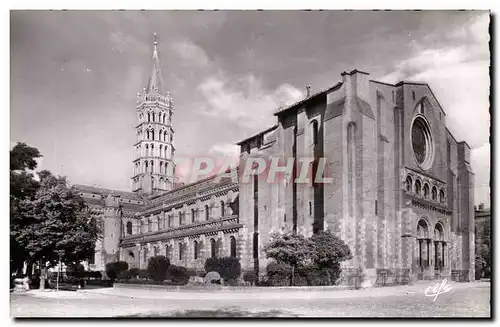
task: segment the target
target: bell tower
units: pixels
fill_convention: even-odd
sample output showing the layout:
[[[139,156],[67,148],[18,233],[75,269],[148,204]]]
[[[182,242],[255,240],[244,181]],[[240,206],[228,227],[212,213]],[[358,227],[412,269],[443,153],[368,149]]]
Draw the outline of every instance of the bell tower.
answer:
[[[174,179],[175,165],[173,160],[175,151],[173,144],[173,138],[174,132],[171,125],[171,121],[173,113],[173,102],[169,92],[165,92],[163,84],[158,49],[157,37],[155,32],[154,37],[152,63],[152,71],[146,86],[137,96],[137,119],[136,130],[137,140],[134,146],[134,152],[132,186],[132,191],[146,195],[150,195],[172,190],[174,185]]]

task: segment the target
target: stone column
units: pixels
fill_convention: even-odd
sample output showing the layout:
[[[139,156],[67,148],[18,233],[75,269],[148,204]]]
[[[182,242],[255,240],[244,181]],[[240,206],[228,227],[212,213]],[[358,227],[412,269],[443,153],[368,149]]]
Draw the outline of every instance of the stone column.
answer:
[[[138,268],[141,269],[142,269],[142,259],[141,261],[143,254],[143,250],[140,244],[136,244],[136,249],[137,254],[136,263],[138,263]]]

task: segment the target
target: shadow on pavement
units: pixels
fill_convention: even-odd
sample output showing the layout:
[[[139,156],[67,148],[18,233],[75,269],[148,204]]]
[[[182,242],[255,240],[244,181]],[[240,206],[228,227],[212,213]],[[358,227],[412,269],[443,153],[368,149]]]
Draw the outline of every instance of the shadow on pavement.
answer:
[[[174,318],[178,317],[193,318],[228,317],[298,317],[299,315],[284,311],[276,310],[256,312],[248,311],[244,311],[237,308],[222,308],[224,309],[210,310],[181,310],[166,312],[153,312],[136,314],[134,315],[120,316],[120,318],[164,318]]]

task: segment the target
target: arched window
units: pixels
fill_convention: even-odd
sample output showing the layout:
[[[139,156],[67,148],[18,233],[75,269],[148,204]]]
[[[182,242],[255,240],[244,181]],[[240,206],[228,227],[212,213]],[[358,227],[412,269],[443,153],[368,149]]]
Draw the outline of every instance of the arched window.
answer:
[[[231,236],[230,239],[230,256],[232,257],[236,257],[236,240],[234,236]]]
[[[151,147],[151,156],[154,156],[155,155],[154,150],[154,144],[152,144]]]
[[[195,221],[195,217],[196,219],[195,214],[195,210],[193,209],[191,209],[191,220],[193,224]]]
[[[173,222],[173,217],[174,216],[170,215],[168,217],[168,227],[171,227]]]
[[[160,145],[159,149],[160,157],[163,157],[163,145]]]
[[[165,125],[165,121],[166,115],[167,114],[163,113],[162,121]]]
[[[179,225],[182,225],[183,223],[183,212],[179,212]]]
[[[154,173],[154,163],[151,159],[150,164],[150,172],[153,173]]]
[[[154,246],[154,256],[157,256],[159,254],[159,250],[157,246]]]
[[[212,258],[216,258],[217,254],[217,246],[216,242],[213,238],[210,240],[211,246],[211,256]]]
[[[152,114],[152,121],[155,122],[155,116],[156,116],[154,112]]]
[[[418,180],[416,180],[415,183],[415,193],[418,195],[422,194],[421,193],[421,182]]]
[[[158,231],[161,230],[161,219],[159,216],[157,219],[157,229]]]
[[[127,222],[126,227],[127,235],[131,235],[132,233],[132,224],[131,222]]]
[[[437,201],[437,188],[434,186],[432,189],[432,200]]]
[[[430,189],[428,184],[426,182],[424,185],[423,192],[424,198],[428,198],[429,197]]]
[[[439,193],[439,201],[440,203],[444,203],[445,201],[445,193],[443,189],[441,189]]]
[[[147,260],[148,252],[147,248],[144,248],[143,251],[143,259],[144,263],[146,263],[147,265]]]
[[[155,135],[154,130],[155,129],[151,130],[151,139],[154,140],[155,140],[155,138],[154,133]]]
[[[412,178],[409,176],[407,176],[406,181],[406,190],[407,192],[411,192],[412,188]]]
[[[148,141],[150,138],[150,131],[148,130],[146,131],[147,139]]]
[[[167,133],[165,130],[164,135],[164,141],[167,142],[168,142],[167,137]]]
[[[209,206],[207,205],[204,206],[205,214],[205,220],[209,220],[210,218]]]
[[[183,260],[184,250],[184,245],[181,243],[179,243],[179,260]]]
[[[313,120],[311,123],[312,139],[312,141],[314,145],[318,144],[318,140],[319,132],[318,122],[317,120]]]
[[[150,122],[151,121],[150,112],[148,112],[147,115],[148,122]],[[149,135],[149,133],[147,134]],[[147,137],[149,138],[149,136]]]
[[[148,232],[151,232],[152,230],[152,223],[151,219],[148,219]]]
[[[160,161],[160,174],[163,174],[163,163],[164,162]]]
[[[148,168],[148,163],[146,160],[144,163],[144,173],[147,173],[149,171]]]
[[[195,260],[198,259],[199,253],[199,245],[197,241],[194,241],[193,246],[194,244],[194,258]]]
[[[225,213],[225,205],[224,201],[222,201],[220,202],[221,210],[221,217],[224,217]]]

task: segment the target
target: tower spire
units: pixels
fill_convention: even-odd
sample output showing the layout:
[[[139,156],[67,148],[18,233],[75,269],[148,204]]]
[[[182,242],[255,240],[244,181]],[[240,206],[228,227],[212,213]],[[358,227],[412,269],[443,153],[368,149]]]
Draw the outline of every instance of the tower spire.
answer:
[[[161,67],[159,59],[158,50],[158,42],[157,35],[158,34],[154,33],[153,52],[153,69],[148,81],[146,89],[147,93],[157,92],[163,95],[163,86],[161,74]]]

